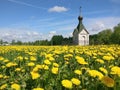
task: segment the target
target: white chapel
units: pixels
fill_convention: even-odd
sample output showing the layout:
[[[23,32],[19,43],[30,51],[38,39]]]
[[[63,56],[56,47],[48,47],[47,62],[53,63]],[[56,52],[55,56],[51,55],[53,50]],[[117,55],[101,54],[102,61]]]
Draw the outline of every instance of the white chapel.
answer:
[[[81,15],[78,17],[79,22],[78,26],[74,29],[73,34],[73,44],[76,45],[81,45],[81,46],[85,45],[89,45],[89,33],[84,26],[82,22],[83,18]]]

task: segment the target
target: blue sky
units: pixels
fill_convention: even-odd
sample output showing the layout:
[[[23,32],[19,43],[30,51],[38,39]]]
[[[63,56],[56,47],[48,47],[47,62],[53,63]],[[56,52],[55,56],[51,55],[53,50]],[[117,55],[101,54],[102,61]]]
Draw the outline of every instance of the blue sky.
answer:
[[[0,0],[0,39],[2,39],[6,41],[11,41],[12,39],[24,41],[31,41],[45,39],[51,40],[49,39],[54,35],[62,35],[65,37],[73,36],[72,35],[73,30],[77,27],[78,23],[78,19],[77,19],[80,14],[80,10],[79,8],[81,5],[82,9],[83,23],[86,28],[90,33],[90,34],[94,34],[99,32],[104,29],[111,28],[111,29],[120,22],[120,0]]]

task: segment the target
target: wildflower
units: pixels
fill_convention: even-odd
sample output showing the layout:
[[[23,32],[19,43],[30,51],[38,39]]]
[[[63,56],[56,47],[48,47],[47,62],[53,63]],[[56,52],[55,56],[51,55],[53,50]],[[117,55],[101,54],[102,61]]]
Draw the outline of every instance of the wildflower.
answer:
[[[0,74],[0,79],[4,77],[2,76],[4,75]]]
[[[100,63],[103,64],[104,64],[104,61],[100,59],[96,59],[95,61]]]
[[[113,60],[114,60],[114,57],[110,55],[105,55],[107,56],[103,56],[103,59],[108,61]]]
[[[73,84],[77,85],[81,85],[79,84],[81,83],[79,79],[75,78],[72,78],[71,80]]]
[[[113,66],[111,69],[111,74],[115,74],[119,76],[120,78],[120,67],[116,66]]]
[[[29,61],[28,66],[34,66],[36,64],[34,62],[30,62]]]
[[[11,62],[10,62],[6,64],[6,67],[10,67],[15,66],[18,64]]]
[[[15,83],[11,85],[11,88],[16,90],[20,90],[20,85]]]
[[[74,73],[80,75],[83,73],[79,70],[74,70]]]
[[[89,70],[88,72],[90,76],[95,77],[93,78],[98,77],[99,80],[101,80],[103,76],[104,75],[100,72],[96,70]]]
[[[61,84],[62,82],[62,86],[64,86],[66,88],[71,89],[72,87],[72,82],[69,80],[62,80]]]
[[[21,71],[21,68],[16,68],[15,71]]]
[[[105,68],[101,67],[100,66],[99,70],[106,74],[108,74],[108,72]]]
[[[77,62],[80,64],[84,64],[82,65],[87,64],[88,64],[84,59],[83,57],[76,56]]]
[[[32,77],[32,79],[36,79],[40,77],[40,74],[36,72],[30,72]]]
[[[4,90],[7,86],[7,84],[4,84],[0,86],[0,90]]]
[[[101,80],[103,84],[104,84],[108,87],[114,87],[114,80],[111,78],[107,76],[104,76]]]
[[[44,63],[48,65],[52,63],[48,60],[44,60]]]
[[[33,71],[36,72],[40,69],[36,66],[36,67],[33,68]]]
[[[59,64],[55,63],[53,63],[54,68],[55,67],[59,67]]]
[[[42,88],[33,88],[33,90],[45,90]]]
[[[54,74],[58,74],[58,68],[54,67],[52,69],[52,73]]]
[[[42,65],[43,69],[48,70],[50,68],[46,65]]]
[[[32,56],[30,58],[31,61],[37,61],[36,57]]]

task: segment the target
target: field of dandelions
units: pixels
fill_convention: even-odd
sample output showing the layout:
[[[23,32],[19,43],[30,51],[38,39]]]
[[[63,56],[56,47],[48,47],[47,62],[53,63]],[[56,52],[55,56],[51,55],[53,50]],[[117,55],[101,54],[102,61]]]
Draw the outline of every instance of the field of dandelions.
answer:
[[[96,46],[0,46],[0,90],[120,90],[120,46],[118,45],[100,45]]]

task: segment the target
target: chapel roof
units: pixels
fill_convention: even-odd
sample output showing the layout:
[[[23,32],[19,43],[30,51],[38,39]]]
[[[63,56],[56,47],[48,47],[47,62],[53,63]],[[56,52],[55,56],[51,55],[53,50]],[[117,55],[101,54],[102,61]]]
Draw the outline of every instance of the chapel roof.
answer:
[[[79,34],[83,29],[88,33],[89,35],[89,33],[84,26],[82,22],[83,18],[81,14],[81,6],[80,8],[80,16],[78,18],[79,22],[77,27],[74,31],[73,34],[76,30]]]

